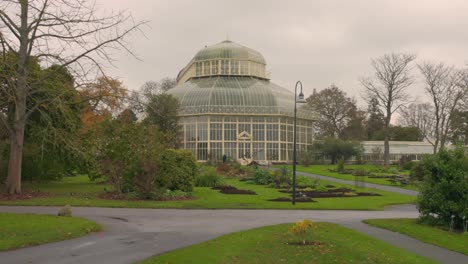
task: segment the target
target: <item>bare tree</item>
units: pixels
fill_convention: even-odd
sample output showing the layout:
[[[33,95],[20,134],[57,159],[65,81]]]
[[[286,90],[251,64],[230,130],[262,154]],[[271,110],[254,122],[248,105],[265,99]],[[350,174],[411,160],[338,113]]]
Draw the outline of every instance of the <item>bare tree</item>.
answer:
[[[444,148],[447,141],[450,128],[450,124],[455,111],[466,94],[467,90],[464,83],[464,77],[465,73],[443,63],[422,62],[418,67],[423,77],[425,90],[431,99],[434,110],[433,140],[428,141],[434,146],[433,152],[435,153],[440,149]]]
[[[395,112],[408,102],[409,95],[406,92],[407,88],[414,82],[414,78],[410,74],[411,69],[410,64],[415,59],[415,55],[402,53],[391,53],[376,59],[372,60],[372,66],[375,70],[375,74],[374,78],[362,78],[360,81],[366,92],[366,99],[377,98],[378,104],[385,116],[384,139],[384,164],[389,165],[389,153],[390,123],[393,113]]]
[[[7,94],[7,102],[2,102],[3,110],[7,115],[0,115],[1,120],[8,131],[10,142],[10,155],[6,185],[8,193],[21,193],[21,170],[25,125],[30,115],[40,106],[60,98],[49,98],[31,103],[29,99],[34,95],[36,85],[31,80],[32,70],[29,62],[34,59],[38,60],[43,67],[58,65],[64,67],[74,75],[77,85],[82,81],[88,80],[103,72],[102,63],[107,62],[112,62],[112,52],[123,50],[133,55],[125,39],[130,33],[138,30],[146,22],[135,22],[129,13],[123,12],[105,14],[98,11],[94,2],[83,0],[2,0],[0,4],[0,41],[1,55],[5,58],[7,53],[13,53],[15,57],[13,74],[3,76],[6,80],[6,85],[1,86],[3,94]]]
[[[319,115],[319,119],[317,122],[317,127],[321,136],[339,137],[347,126],[349,122],[355,115],[357,111],[356,103],[354,99],[347,97],[346,93],[341,90],[335,85],[331,85],[331,86],[318,92],[314,91],[307,99],[308,105],[311,109]]]
[[[432,134],[434,122],[434,109],[430,103],[413,103],[408,106],[402,107],[399,112],[400,116],[398,122],[403,126],[410,127],[414,127],[418,128],[421,133],[421,137],[429,141]]]

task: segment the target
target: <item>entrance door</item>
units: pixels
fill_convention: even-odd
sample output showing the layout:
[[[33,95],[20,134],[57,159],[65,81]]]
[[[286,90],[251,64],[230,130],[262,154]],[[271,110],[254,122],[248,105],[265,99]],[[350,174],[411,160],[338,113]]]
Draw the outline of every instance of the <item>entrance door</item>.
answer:
[[[238,159],[244,159],[242,158],[249,159],[251,158],[251,143],[249,142],[239,142],[238,145]]]

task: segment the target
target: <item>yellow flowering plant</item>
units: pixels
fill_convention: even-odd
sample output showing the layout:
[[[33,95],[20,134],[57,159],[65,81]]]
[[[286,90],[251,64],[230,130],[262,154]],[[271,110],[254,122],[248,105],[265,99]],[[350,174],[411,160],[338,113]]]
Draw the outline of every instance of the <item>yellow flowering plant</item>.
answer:
[[[297,222],[290,228],[289,227],[289,232],[299,237],[304,245],[306,244],[306,237],[313,225],[312,221],[308,220],[309,219],[304,219],[304,220]]]

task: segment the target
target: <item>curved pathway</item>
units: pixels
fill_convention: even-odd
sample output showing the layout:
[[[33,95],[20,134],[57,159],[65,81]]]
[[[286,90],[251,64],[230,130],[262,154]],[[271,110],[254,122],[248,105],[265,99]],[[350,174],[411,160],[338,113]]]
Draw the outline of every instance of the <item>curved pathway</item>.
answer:
[[[160,209],[90,208],[73,208],[74,215],[87,218],[95,221],[104,226],[104,231],[81,238],[10,251],[0,253],[0,263],[130,263],[172,250],[208,240],[227,233],[268,225],[292,222],[306,218],[316,221],[324,221],[337,223],[344,226],[352,228],[413,252],[444,263],[468,263],[468,256],[464,255],[421,242],[396,233],[368,226],[361,223],[361,219],[376,218],[396,218],[417,217],[417,212],[412,205],[390,207],[387,211],[309,210],[194,210]],[[37,207],[1,206],[0,212],[55,214],[59,208],[55,207]]]

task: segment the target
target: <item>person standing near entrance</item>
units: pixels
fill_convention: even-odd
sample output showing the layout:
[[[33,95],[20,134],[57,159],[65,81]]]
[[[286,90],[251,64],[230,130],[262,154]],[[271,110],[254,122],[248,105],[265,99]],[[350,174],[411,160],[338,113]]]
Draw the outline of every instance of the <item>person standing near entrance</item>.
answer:
[[[226,154],[223,154],[223,163],[226,163],[227,159],[227,158]]]

